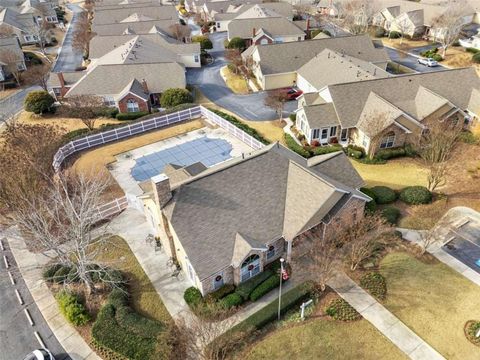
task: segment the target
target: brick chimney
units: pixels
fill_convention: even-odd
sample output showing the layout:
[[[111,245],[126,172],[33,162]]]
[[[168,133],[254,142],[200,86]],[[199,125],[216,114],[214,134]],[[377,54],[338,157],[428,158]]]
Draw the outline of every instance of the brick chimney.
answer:
[[[155,201],[160,209],[163,209],[168,202],[169,202],[172,196],[169,177],[164,174],[160,174],[151,178]]]
[[[256,29],[254,27],[252,30],[252,38],[255,37],[256,33]]]
[[[310,17],[307,17],[306,24],[306,30],[308,31],[310,28]]]
[[[149,94],[149,91],[147,83],[145,79],[142,79],[141,84],[145,93],[145,94]]]

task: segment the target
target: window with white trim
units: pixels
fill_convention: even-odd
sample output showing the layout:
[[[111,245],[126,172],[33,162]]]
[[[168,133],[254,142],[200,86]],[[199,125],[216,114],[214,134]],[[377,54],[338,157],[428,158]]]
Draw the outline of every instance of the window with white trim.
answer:
[[[194,62],[198,63],[199,61],[199,56],[198,55],[194,55]]]
[[[138,102],[132,99],[128,99],[127,102],[127,112],[138,112],[139,110],[139,106]]]
[[[363,135],[362,140],[362,144],[364,148],[367,148],[369,143],[369,139],[370,140],[368,136],[364,134]]]
[[[260,271],[260,259],[259,255],[255,254],[254,254],[245,259],[241,267],[241,282],[245,281],[256,275],[261,272]]]
[[[115,106],[116,104],[116,103],[113,97],[109,96],[105,96],[104,98],[104,102],[106,106]]]
[[[330,128],[330,137],[332,137],[336,136],[337,128],[338,127],[334,126]]]
[[[388,133],[382,138],[380,145],[381,150],[382,149],[386,148],[390,148],[394,146],[395,140],[395,134],[393,131]]]
[[[318,139],[320,135],[320,130],[318,129],[313,129],[313,132],[312,139]]]
[[[218,274],[220,275],[215,276],[213,280],[213,287],[215,291],[224,285],[224,279],[222,274]]]
[[[276,252],[276,250],[274,246],[275,245],[270,245],[267,251],[266,258],[267,256],[267,260],[268,260],[274,257]]]

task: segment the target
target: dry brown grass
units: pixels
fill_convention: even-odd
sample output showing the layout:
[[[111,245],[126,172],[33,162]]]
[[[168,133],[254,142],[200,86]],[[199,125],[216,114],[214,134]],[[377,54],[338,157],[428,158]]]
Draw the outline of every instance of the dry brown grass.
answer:
[[[115,155],[159,141],[204,127],[205,123],[202,120],[198,119],[150,132],[140,136],[133,137],[94,149],[83,154],[72,164],[72,169],[80,173],[86,174],[90,174],[94,173],[103,175],[112,179],[112,184],[109,188],[106,195],[106,199],[113,199],[124,195],[123,191],[113,178],[106,168],[107,164],[115,161]]]
[[[241,76],[234,73],[226,66],[221,69],[221,73],[224,78],[226,79],[226,83],[229,88],[233,92],[237,94],[248,94],[248,89],[247,84],[244,78]]]
[[[391,39],[387,38],[383,37],[385,38],[380,38],[383,44],[387,46],[396,48],[404,50],[408,50],[412,48],[420,47],[425,46],[432,45],[434,44],[430,41],[422,40],[412,40],[404,38],[402,42],[401,39]]]
[[[9,89],[1,90],[0,93],[0,99],[4,99],[12,95],[21,90],[21,88],[11,88],[13,89]]]
[[[21,113],[18,121],[22,123],[33,125],[58,126],[61,132],[65,133],[82,128],[87,128],[80,119],[59,117],[54,115],[39,116],[29,112],[25,111]],[[100,118],[95,122],[95,127],[99,127],[104,124],[117,124],[122,122],[115,119],[109,118]]]

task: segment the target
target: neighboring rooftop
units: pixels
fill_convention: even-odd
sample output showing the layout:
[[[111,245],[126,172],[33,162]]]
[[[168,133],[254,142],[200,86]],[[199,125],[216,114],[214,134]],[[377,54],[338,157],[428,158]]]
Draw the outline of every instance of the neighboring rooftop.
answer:
[[[137,5],[130,5],[126,7],[121,7],[102,9],[104,8],[96,9],[93,23],[94,25],[113,24],[124,22],[135,22],[135,18],[139,21],[165,20],[172,19],[178,19],[178,14],[175,7],[171,5],[157,5],[153,6],[151,5],[145,6],[142,4]]]
[[[228,34],[229,38],[239,37],[245,39],[252,38],[254,31],[262,29],[273,36],[301,36],[305,35],[302,29],[296,26],[294,23],[283,17],[268,17],[266,18],[242,19],[235,19],[229,22],[228,27]]]

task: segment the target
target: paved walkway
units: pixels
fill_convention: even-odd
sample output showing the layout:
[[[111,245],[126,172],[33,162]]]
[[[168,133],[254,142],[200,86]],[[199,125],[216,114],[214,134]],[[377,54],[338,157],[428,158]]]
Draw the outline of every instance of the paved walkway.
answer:
[[[447,265],[474,283],[480,286],[480,274],[469,267],[462,262],[457,259],[443,250],[440,242],[433,244],[427,251],[434,256],[440,261]],[[409,241],[414,243],[418,243],[420,238],[418,231],[409,229],[397,228],[400,232],[401,230],[403,238]]]
[[[402,322],[345,274],[344,273],[336,275],[328,284],[333,289],[362,315],[367,320],[373,325],[386,337],[401,350],[412,359],[417,360],[426,360],[445,359],[440,354],[411,330]]]
[[[54,297],[43,280],[42,275],[42,268],[50,259],[44,255],[32,253],[28,250],[24,241],[19,235],[12,232],[12,233],[6,236],[13,255],[17,263],[20,272],[33,299],[45,320],[53,333],[70,357],[75,360],[102,360],[93,351],[76,330],[73,326],[68,323],[60,312],[56,301]]]
[[[183,298],[184,291],[192,285],[184,275],[184,280],[178,280],[171,276],[171,271],[167,266],[167,262],[170,258],[162,251],[155,252],[154,246],[146,243],[145,239],[151,232],[150,227],[144,215],[139,211],[133,208],[127,208],[126,210],[111,221],[108,226],[108,232],[121,236],[127,243],[150,280],[168,311],[174,319],[191,314],[190,310]]]

